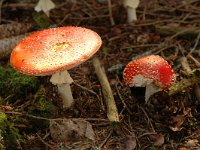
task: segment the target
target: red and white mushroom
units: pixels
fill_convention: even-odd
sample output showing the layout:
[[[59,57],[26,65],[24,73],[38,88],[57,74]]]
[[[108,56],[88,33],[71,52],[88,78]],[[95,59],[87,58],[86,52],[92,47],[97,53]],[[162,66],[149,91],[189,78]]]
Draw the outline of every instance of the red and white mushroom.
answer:
[[[11,66],[15,69],[22,73],[29,75],[39,76],[52,75],[50,80],[53,84],[58,86],[58,90],[63,100],[63,107],[66,108],[70,107],[72,105],[73,101],[70,85],[73,81],[69,74],[67,70],[72,68],[82,63],[87,60],[97,52],[101,45],[102,41],[99,35],[95,32],[89,29],[84,28],[80,27],[74,27],[70,26],[68,27],[62,27],[43,30],[44,31],[39,31],[23,39],[14,49],[11,54],[10,61]]]
[[[145,96],[145,101],[147,102],[151,95],[161,90],[166,90],[171,86],[172,86],[176,79],[176,77],[172,68],[169,64],[168,62],[158,55],[148,55],[150,56],[145,56],[136,60],[134,60],[128,64],[125,68],[123,72],[123,76],[125,83],[131,87],[146,87]]]

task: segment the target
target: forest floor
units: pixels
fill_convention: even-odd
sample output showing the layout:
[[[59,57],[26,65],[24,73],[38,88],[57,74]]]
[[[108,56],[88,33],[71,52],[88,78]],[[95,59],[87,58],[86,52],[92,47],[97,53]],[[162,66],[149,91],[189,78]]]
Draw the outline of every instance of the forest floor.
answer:
[[[50,11],[49,21],[47,18],[47,26],[79,26],[88,28],[94,30],[101,36],[103,43],[96,55],[100,60],[104,68],[113,93],[119,116],[119,122],[110,122],[107,116],[107,108],[104,99],[100,83],[95,72],[91,59],[74,68],[69,71],[75,82],[71,85],[75,102],[73,106],[67,110],[63,110],[61,100],[57,93],[57,89],[49,82],[50,76],[38,77],[32,77],[23,75],[12,69],[9,64],[9,57],[0,59],[0,149],[31,149],[35,150],[50,149],[64,149],[118,150],[130,150],[134,149],[141,150],[200,150],[200,89],[197,81],[189,83],[189,85],[175,92],[174,94],[168,95],[168,91],[162,91],[153,95],[148,103],[136,99],[132,96],[130,88],[124,83],[122,75],[124,66],[133,59],[146,55],[155,54],[159,55],[166,59],[173,68],[177,78],[176,83],[200,74],[194,75],[192,71],[200,69],[200,2],[197,0],[185,0],[181,1],[177,0],[141,0],[137,12],[137,20],[130,24],[127,23],[126,11],[120,0],[64,0],[54,0],[56,7]],[[29,32],[41,30],[41,26],[45,27],[46,23],[41,21],[42,13],[36,13],[34,8],[37,3],[37,0],[8,0],[6,1],[0,1],[0,26],[18,23],[26,23],[20,30],[18,34],[23,34]],[[0,40],[9,39],[17,34],[3,37]],[[5,30],[11,30],[0,27],[2,35]],[[32,27],[26,27],[28,23]]]

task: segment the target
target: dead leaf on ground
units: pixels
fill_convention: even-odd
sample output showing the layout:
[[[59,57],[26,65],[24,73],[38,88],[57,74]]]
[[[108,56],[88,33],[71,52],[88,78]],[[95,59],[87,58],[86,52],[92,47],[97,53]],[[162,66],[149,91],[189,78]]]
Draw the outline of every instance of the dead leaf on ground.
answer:
[[[169,120],[170,125],[169,127],[171,130],[177,132],[175,131],[180,131],[182,130],[182,126],[184,122],[187,117],[191,117],[192,116],[191,112],[191,108],[185,108],[184,104],[181,100],[179,103],[180,110],[182,111],[182,114],[179,114],[175,116],[171,116],[170,121]]]
[[[182,130],[182,126],[186,118],[186,117],[191,116],[191,109],[187,109],[187,111],[184,111],[184,113],[180,115],[174,116],[171,117],[170,122],[171,125],[168,127],[173,131],[181,131]]]
[[[194,148],[198,145],[199,147],[198,143],[200,142],[196,139],[190,139],[192,140],[188,140],[186,144],[186,147],[192,149],[190,148]]]
[[[129,135],[126,137],[125,146],[125,150],[134,150],[135,149],[137,144],[136,139],[136,137],[134,133],[131,134],[133,135]]]
[[[154,134],[149,136],[150,138],[153,142],[154,146],[162,146],[164,143],[164,136],[161,134]]]
[[[57,142],[72,142],[79,141],[85,139],[89,139],[93,141],[95,141],[95,135],[92,126],[89,122],[82,119],[61,119],[59,120],[50,120],[50,132],[53,140]]]
[[[172,124],[168,127],[173,131],[181,131],[182,129],[182,124],[183,124],[185,119],[185,115],[178,115],[176,116],[172,116],[170,120],[170,124]]]

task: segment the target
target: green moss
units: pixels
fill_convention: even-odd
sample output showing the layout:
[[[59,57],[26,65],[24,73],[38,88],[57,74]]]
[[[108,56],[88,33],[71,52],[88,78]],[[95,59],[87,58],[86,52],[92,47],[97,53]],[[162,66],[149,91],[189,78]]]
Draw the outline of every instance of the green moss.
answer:
[[[9,121],[8,121],[7,117],[5,113],[0,112],[0,148],[5,149],[3,148],[10,149],[16,149],[16,148],[19,144],[23,142],[21,135],[19,133],[18,129],[14,127],[14,123]]]
[[[46,98],[46,89],[42,86],[41,85],[39,89],[36,93],[32,102],[28,107],[28,112],[33,115],[48,118],[54,118],[58,111],[58,108],[50,101]],[[31,123],[35,129],[39,129],[48,127],[49,126],[49,122],[50,121],[46,120],[31,118]]]
[[[5,146],[4,137],[3,137],[5,133],[4,130],[5,125],[6,127],[5,119],[6,121],[6,115],[4,113],[0,113],[0,149],[5,149]]]
[[[156,150],[156,148],[152,145],[151,145],[146,149],[149,150]]]
[[[57,112],[57,108],[51,101],[47,100],[46,95],[46,89],[42,86],[41,85],[38,91],[37,91],[31,104],[28,108],[28,111],[32,113],[33,114],[38,115],[44,117],[50,117],[56,113]]]
[[[1,97],[7,100],[13,100],[13,101],[18,99],[23,98],[27,95],[28,92],[33,91],[37,88],[38,82],[37,78],[35,77],[24,75],[16,71],[9,67],[7,68],[3,68],[5,67],[0,66],[0,93]]]

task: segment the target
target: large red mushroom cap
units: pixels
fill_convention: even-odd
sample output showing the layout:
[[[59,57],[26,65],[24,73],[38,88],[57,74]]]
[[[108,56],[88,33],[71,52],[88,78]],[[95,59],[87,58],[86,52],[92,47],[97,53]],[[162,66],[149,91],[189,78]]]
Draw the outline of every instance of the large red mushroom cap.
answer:
[[[135,86],[139,85],[144,86],[152,82],[157,86],[164,90],[168,89],[175,81],[176,79],[176,77],[172,68],[169,64],[168,62],[158,55],[148,55],[150,56],[145,56],[139,59],[133,61],[128,64],[125,68],[123,74],[124,82],[130,86]],[[141,81],[143,83],[138,83]],[[139,79],[138,80],[138,81],[135,80]]]
[[[50,75],[59,70],[70,69],[87,60],[94,54],[98,51],[102,43],[100,36],[95,32],[89,29],[84,28],[80,27],[74,27],[70,26],[68,27],[63,27],[48,29],[41,31],[39,31],[27,37],[20,42],[14,49],[11,54],[10,61],[12,67],[21,72],[25,74],[32,75]]]
[[[128,64],[125,68],[123,74],[123,76],[125,83],[131,87],[133,86],[138,87],[146,87],[145,97],[145,101],[147,102],[150,96],[157,92],[161,90],[166,90],[171,86],[172,86],[176,79],[176,77],[173,70],[166,60],[165,60],[161,57],[157,55],[148,55],[150,56],[145,56],[139,59],[133,61]]]

